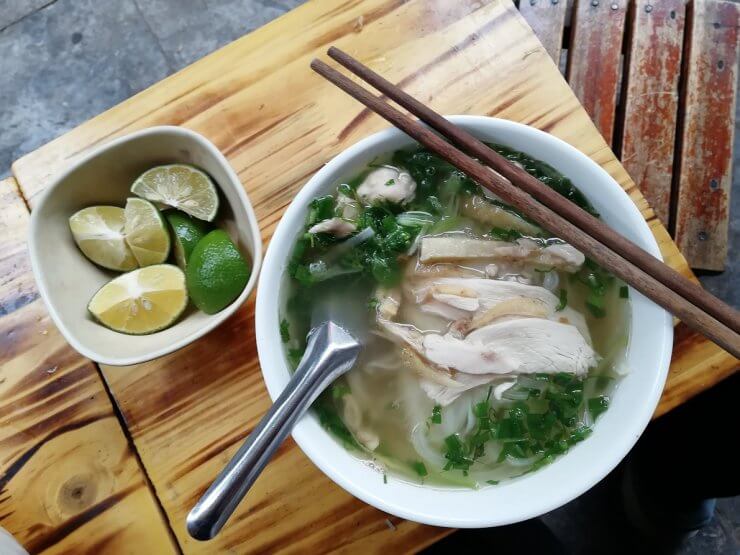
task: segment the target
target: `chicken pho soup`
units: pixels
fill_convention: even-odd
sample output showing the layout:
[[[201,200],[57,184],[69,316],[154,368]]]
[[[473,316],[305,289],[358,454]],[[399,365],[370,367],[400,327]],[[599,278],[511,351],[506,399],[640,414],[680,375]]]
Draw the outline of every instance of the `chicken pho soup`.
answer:
[[[570,245],[552,235],[479,187],[474,181],[432,153],[419,148],[399,151],[372,163],[347,183],[337,183],[333,193],[313,200],[291,259],[280,330],[289,360],[294,367],[303,355],[312,312],[332,293],[346,287],[367,316],[371,333],[358,363],[317,400],[314,406],[323,425],[349,448],[393,477],[442,485],[481,487],[537,470],[588,437],[599,416],[608,409],[610,397],[621,373],[628,334],[629,306],[627,287]],[[546,164],[500,145],[491,146],[559,193],[596,215],[588,200],[570,181]]]

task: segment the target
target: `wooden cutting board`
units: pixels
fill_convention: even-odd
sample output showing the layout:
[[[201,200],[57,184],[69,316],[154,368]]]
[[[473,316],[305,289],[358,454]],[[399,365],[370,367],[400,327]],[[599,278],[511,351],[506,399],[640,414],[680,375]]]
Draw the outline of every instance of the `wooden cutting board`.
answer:
[[[204,134],[225,153],[239,175],[257,213],[266,245],[283,211],[301,186],[331,157],[386,124],[310,71],[309,61],[335,43],[444,114],[486,114],[526,123],[558,136],[593,158],[629,193],[651,226],[667,262],[685,275],[691,275],[683,257],[606,144],[526,23],[508,0],[484,1],[323,0],[309,3],[211,55],[17,161],[12,169],[31,208],[51,177],[94,146],[131,131],[158,124],[182,125]],[[127,368],[101,367],[102,374],[120,409],[144,467],[182,550],[188,553],[236,552],[415,551],[443,536],[447,530],[418,525],[382,513],[353,498],[322,475],[290,440],[283,446],[220,536],[209,544],[191,540],[183,527],[187,512],[270,405],[256,359],[253,298],[221,327],[187,348],[156,361]],[[669,382],[658,412],[664,412],[736,370],[737,360],[700,337],[680,327]]]

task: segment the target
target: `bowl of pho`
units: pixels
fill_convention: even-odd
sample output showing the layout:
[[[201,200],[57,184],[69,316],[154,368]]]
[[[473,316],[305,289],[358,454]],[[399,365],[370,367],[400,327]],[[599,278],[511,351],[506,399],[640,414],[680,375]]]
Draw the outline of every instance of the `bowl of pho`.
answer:
[[[388,129],[364,139],[334,158],[308,181],[286,211],[271,240],[260,279],[256,312],[258,354],[266,384],[273,400],[281,392],[302,355],[313,314],[329,294],[342,290],[365,312],[369,331],[357,364],[322,394],[292,431],[297,444],[322,471],[350,493],[384,511],[422,523],[454,527],[484,527],[508,524],[537,516],[574,499],[604,477],[625,456],[649,422],[665,382],[672,348],[672,317],[576,250],[480,187],[473,180],[396,129]],[[646,222],[622,188],[594,161],[558,138],[519,123],[485,117],[452,115],[451,120],[657,257],[661,255]]]

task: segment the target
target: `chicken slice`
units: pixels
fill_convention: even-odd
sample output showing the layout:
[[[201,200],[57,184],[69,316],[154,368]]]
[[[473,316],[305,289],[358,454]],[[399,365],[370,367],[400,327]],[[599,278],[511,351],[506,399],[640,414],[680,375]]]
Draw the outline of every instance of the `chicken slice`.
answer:
[[[410,291],[410,295],[422,311],[438,315],[453,321],[453,329],[465,332],[471,329],[480,327],[501,317],[508,316],[521,316],[546,318],[575,326],[589,343],[590,335],[583,315],[569,307],[556,311],[560,301],[553,293],[543,287],[523,284],[514,281],[496,280],[480,278],[438,278],[436,279],[416,280]],[[478,297],[471,299],[471,291]]]
[[[598,357],[575,326],[541,318],[522,318],[495,322],[472,332],[462,340],[451,334],[428,334],[423,337],[422,353],[432,364],[474,375],[487,374],[556,373],[561,372],[583,375],[598,362]]]
[[[352,234],[356,229],[355,224],[338,217],[335,217],[330,219],[324,220],[316,224],[309,228],[308,233],[312,234],[321,233],[328,233],[338,238],[343,238]]]
[[[357,189],[357,194],[360,200],[368,204],[374,204],[378,202],[388,202],[396,204],[403,204],[413,200],[417,184],[410,174],[398,168],[386,165],[369,172]]]
[[[569,244],[561,242],[546,244],[527,238],[519,238],[514,242],[510,242],[473,238],[460,234],[450,234],[446,235],[425,237],[421,240],[420,261],[425,264],[485,259],[494,260],[505,260],[530,263],[534,265],[551,267],[571,272],[577,271],[584,264],[585,256]]]

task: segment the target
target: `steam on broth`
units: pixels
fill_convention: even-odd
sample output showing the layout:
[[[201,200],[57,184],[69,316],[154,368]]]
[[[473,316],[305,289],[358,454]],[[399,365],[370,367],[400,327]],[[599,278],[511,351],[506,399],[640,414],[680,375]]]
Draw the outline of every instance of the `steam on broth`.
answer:
[[[629,306],[627,287],[570,245],[554,237],[487,192],[453,166],[422,148],[398,150],[384,160],[372,163],[350,182],[338,184],[335,193],[312,200],[303,233],[298,239],[290,264],[286,307],[280,327],[288,358],[295,367],[302,355],[312,311],[330,289],[350,288],[359,303],[366,307],[372,333],[357,364],[313,405],[323,425],[348,447],[396,476],[427,483],[477,487],[515,477],[542,467],[588,436],[597,417],[607,409],[627,343]],[[491,147],[567,198],[598,216],[586,198],[570,181],[548,165],[501,145]]]

